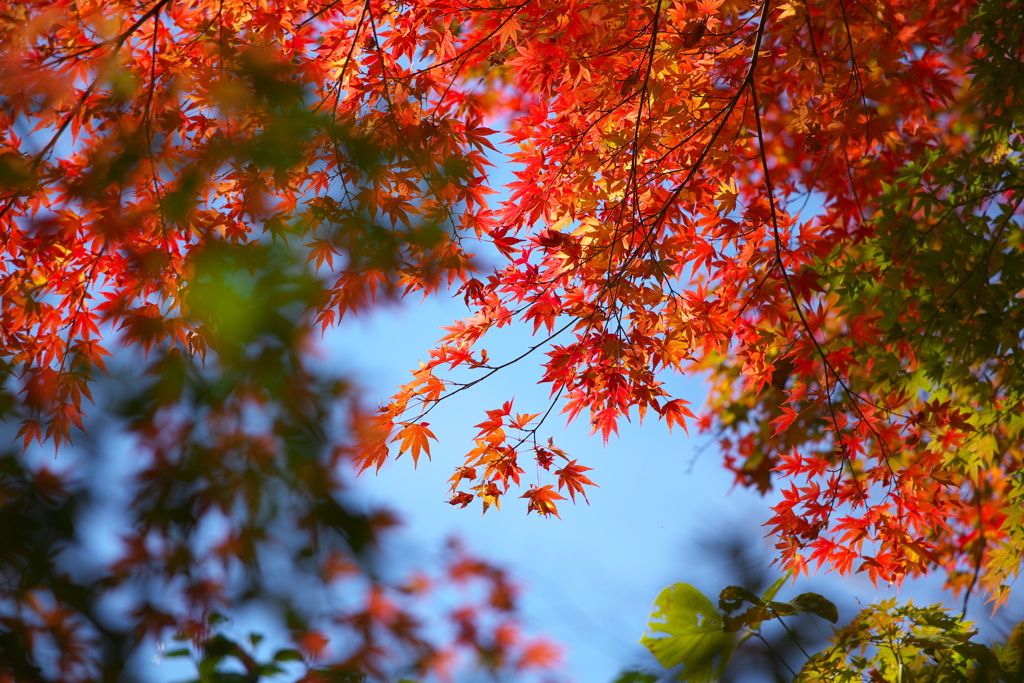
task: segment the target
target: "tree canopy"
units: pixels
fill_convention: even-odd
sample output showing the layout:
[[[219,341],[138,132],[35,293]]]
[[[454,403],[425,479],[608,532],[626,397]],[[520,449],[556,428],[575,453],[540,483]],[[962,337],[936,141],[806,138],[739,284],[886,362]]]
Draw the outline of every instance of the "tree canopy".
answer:
[[[587,421],[604,441],[633,416],[713,433],[738,484],[783,493],[767,524],[783,570],[831,569],[897,585],[908,576],[940,575],[955,594],[983,593],[997,608],[1007,600],[1024,552],[1022,227],[1024,124],[1024,6],[1008,0],[762,0],[522,0],[154,0],[0,1],[0,357],[6,377],[2,409],[16,424],[20,448],[52,444],[61,456],[81,434],[113,348],[132,346],[144,371],[120,382],[119,410],[141,452],[125,558],[94,577],[68,579],[54,558],[70,540],[78,489],[51,471],[6,458],[2,512],[61,532],[28,536],[4,548],[6,656],[23,651],[15,676],[38,679],[35,638],[46,636],[71,655],[56,680],[94,677],[101,656],[69,635],[81,621],[121,662],[141,633],[184,625],[248,594],[234,563],[265,579],[259,548],[277,533],[295,551],[294,565],[323,580],[376,578],[356,561],[382,521],[360,517],[339,502],[344,463],[370,471],[394,456],[429,457],[435,436],[425,417],[442,402],[535,355],[550,403],[485,407],[474,440],[450,479],[450,503],[497,508],[510,491],[529,513],[548,516],[601,480],[582,454],[565,452],[548,434],[554,414]],[[469,308],[380,411],[366,410],[347,385],[313,376],[305,352],[311,335],[393,297],[455,291]],[[327,619],[363,636],[340,670],[381,677],[378,626],[401,644],[415,676],[438,670],[437,649],[420,641],[409,617],[371,600],[368,609]],[[864,629],[926,624],[951,641],[918,641],[918,650],[979,658],[959,622],[939,610],[891,606],[837,636],[835,654],[809,659],[808,667],[846,667],[848,653],[870,641]],[[185,587],[180,610],[140,605],[131,628],[113,627],[90,606],[104,593],[152,580]],[[550,650],[539,644],[516,655],[500,625],[491,638],[465,620],[455,642],[492,668],[545,664]],[[792,613],[827,613],[815,599],[729,594],[742,629]],[[506,359],[488,355],[488,332],[513,324],[529,326],[537,343]],[[667,375],[706,372],[711,392],[701,414],[666,387]],[[229,518],[233,533],[216,549],[196,546],[199,522],[216,511]],[[510,163],[517,178],[496,203],[489,169]],[[489,607],[505,613],[500,572],[476,564],[470,573],[496,583]],[[689,616],[714,605],[679,588]],[[547,479],[525,487],[519,476],[534,462]],[[319,632],[305,616],[292,631],[301,639]],[[482,252],[498,260],[487,272],[477,265]]]

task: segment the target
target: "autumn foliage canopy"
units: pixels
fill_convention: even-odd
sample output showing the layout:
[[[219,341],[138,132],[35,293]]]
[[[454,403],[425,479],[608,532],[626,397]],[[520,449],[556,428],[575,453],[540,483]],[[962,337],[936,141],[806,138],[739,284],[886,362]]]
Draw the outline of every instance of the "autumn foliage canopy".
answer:
[[[1007,599],[1024,551],[1024,349],[1024,229],[1021,218],[1024,195],[1024,8],[1004,0],[637,0],[623,3],[595,0],[154,0],[0,1],[0,353],[21,448],[50,443],[60,451],[79,434],[107,356],[122,345],[139,348],[156,380],[132,424],[157,466],[178,464],[180,444],[203,439],[205,458],[237,457],[262,467],[287,457],[290,425],[306,424],[312,412],[282,413],[267,435],[225,425],[245,405],[314,405],[303,340],[388,298],[456,292],[469,308],[379,412],[364,409],[342,389],[326,399],[347,406],[343,436],[322,439],[325,457],[303,486],[349,460],[360,470],[379,468],[388,458],[429,456],[436,438],[425,416],[448,398],[536,356],[552,398],[542,406],[495,405],[479,414],[478,433],[450,479],[450,503],[497,508],[510,493],[531,513],[548,516],[601,481],[582,453],[565,453],[548,434],[559,413],[608,440],[625,419],[652,420],[714,434],[739,485],[783,492],[768,525],[784,569],[862,572],[883,583],[938,571],[956,592],[981,590],[998,605]],[[175,406],[205,397],[167,371],[204,362],[238,381],[218,394],[201,420],[185,420]],[[510,358],[488,355],[488,332],[510,325],[528,325],[537,342]],[[712,388],[703,411],[667,391],[667,375],[705,372]],[[281,384],[257,374],[260,352],[278,359]],[[501,197],[488,176],[499,162],[516,174]],[[519,476],[536,463],[547,479],[529,486]],[[285,323],[293,308],[304,314],[294,331]],[[259,279],[270,263],[279,279]]]

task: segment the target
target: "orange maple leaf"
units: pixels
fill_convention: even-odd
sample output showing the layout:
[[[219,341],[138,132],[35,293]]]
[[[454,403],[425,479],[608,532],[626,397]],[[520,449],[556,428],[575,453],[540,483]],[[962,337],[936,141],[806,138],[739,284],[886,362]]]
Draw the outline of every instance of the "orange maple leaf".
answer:
[[[560,519],[554,500],[564,500],[564,496],[555,491],[553,485],[546,485],[541,487],[532,484],[530,490],[525,493],[520,497],[529,499],[528,512],[536,510],[542,516],[554,515]]]
[[[422,451],[430,458],[429,438],[437,441],[437,438],[429,428],[429,423],[425,422],[418,423],[399,423],[404,426],[392,440],[392,442],[402,440],[397,457],[404,453],[409,452],[413,459],[415,467]]]
[[[575,493],[579,492],[589,504],[583,485],[597,486],[586,476],[583,473],[594,468],[577,465],[576,460],[572,460],[563,468],[554,472],[559,478],[559,482],[558,487],[560,491],[563,486],[568,489],[571,498],[575,503]]]

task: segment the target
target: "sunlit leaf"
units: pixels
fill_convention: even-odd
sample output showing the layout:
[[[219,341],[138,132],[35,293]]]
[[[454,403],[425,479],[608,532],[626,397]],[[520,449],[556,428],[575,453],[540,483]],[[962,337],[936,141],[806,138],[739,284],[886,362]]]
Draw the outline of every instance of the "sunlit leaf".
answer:
[[[734,636],[723,631],[722,616],[705,596],[688,584],[678,583],[663,590],[655,601],[655,608],[648,623],[648,633],[640,640],[665,668],[683,667],[676,677],[690,683],[708,683],[721,677],[731,656]]]

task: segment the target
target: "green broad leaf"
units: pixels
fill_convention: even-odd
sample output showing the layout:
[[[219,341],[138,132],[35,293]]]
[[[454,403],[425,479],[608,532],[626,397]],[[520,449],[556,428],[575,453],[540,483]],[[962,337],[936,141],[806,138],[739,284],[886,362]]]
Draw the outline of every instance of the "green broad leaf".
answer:
[[[950,649],[962,643],[963,641],[947,635],[939,634],[923,634],[909,637],[906,642],[929,651],[935,650]]]
[[[724,617],[724,621],[723,630],[730,633],[737,631],[744,627],[758,627],[761,622],[771,620],[781,616],[775,611],[762,607],[754,606],[749,608],[741,614],[736,616],[728,615]],[[748,632],[740,642],[743,643],[750,634]]]
[[[788,602],[774,601],[770,601],[766,603],[766,608],[778,617],[790,616],[794,616],[799,613],[800,610],[794,605]]]
[[[240,649],[237,644],[222,634],[218,634],[205,642],[203,648],[206,657],[220,659],[225,657],[234,656]]]
[[[213,658],[206,656],[198,663],[197,668],[200,683],[213,683],[216,678],[216,670],[221,658],[217,657]]]
[[[259,666],[257,670],[260,676],[264,676],[269,677],[284,673],[284,669],[274,664],[264,664]]]
[[[625,671],[618,676],[613,683],[656,683],[658,676],[654,674],[634,670],[632,671]]]
[[[216,612],[212,612],[207,618],[207,621],[210,626],[214,626],[219,625],[225,623],[229,621],[228,617]]]
[[[656,599],[655,608],[648,623],[649,632],[640,641],[665,668],[673,668],[683,664],[683,670],[676,675],[676,679],[690,683],[711,683],[723,675],[734,645],[734,634],[724,632],[722,616],[708,598],[688,584],[678,583],[664,589]]]
[[[286,661],[302,661],[302,656],[300,652],[294,649],[281,649],[274,656],[273,661],[277,662]]]
[[[800,612],[810,613],[820,617],[834,624],[838,622],[838,611],[836,605],[821,595],[814,593],[803,593],[788,602]]]
[[[741,586],[729,586],[722,590],[719,596],[718,606],[721,611],[728,613],[740,608],[744,602],[748,602],[754,605],[760,605],[761,601],[757,596],[750,591]]]

